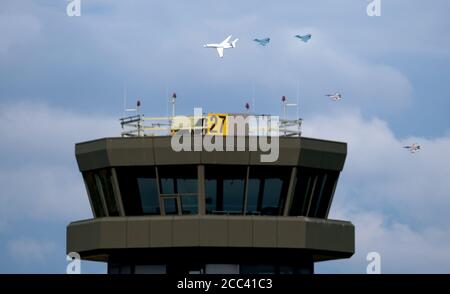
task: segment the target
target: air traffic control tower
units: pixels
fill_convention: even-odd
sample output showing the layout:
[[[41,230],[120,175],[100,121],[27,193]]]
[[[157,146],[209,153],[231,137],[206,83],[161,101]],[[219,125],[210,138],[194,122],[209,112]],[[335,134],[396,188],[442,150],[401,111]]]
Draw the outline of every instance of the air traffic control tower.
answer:
[[[302,137],[299,131],[287,130],[290,124],[300,127],[301,121],[280,120],[279,157],[275,162],[260,162],[261,151],[174,151],[170,144],[173,133],[181,130],[173,127],[175,117],[169,118],[167,134],[155,135],[154,130],[160,130],[164,124],[138,114],[121,120],[122,127],[133,126],[132,130],[124,131],[121,137],[100,139],[76,144],[75,150],[78,167],[82,174],[94,218],[70,223],[67,228],[67,252],[78,252],[83,260],[107,262],[109,273],[190,273],[237,274],[271,273],[290,274],[314,273],[314,263],[351,257],[355,252],[354,227],[349,221],[327,219],[333,197],[346,157],[347,147],[345,143]],[[203,136],[210,135],[217,125],[209,123],[217,116],[226,125],[228,114],[207,114],[194,124],[190,131],[194,134],[200,128]],[[225,141],[231,138],[222,133]],[[145,126],[150,119],[150,126]]]

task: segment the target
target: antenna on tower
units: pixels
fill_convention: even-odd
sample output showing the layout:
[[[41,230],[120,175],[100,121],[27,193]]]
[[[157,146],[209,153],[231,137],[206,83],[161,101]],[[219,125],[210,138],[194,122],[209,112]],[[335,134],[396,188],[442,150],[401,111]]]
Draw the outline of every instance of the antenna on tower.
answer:
[[[287,98],[286,96],[282,96],[281,99],[283,106],[283,115],[285,120],[287,120],[287,107],[297,107],[298,109],[298,103],[289,103],[287,102]]]
[[[141,102],[139,98],[138,99],[136,103],[136,109],[137,115],[139,118],[138,123],[137,121],[137,125],[138,137],[143,136],[143,116],[140,115],[140,112]]]
[[[136,103],[136,110],[139,115],[141,104],[141,102],[139,98],[138,99]]]
[[[297,118],[294,120],[288,120],[287,115],[287,108],[290,107],[296,107],[297,109],[297,115],[298,117],[298,96],[297,99],[297,103],[288,103],[287,98],[287,97],[283,95],[281,98],[281,99],[283,106],[283,118],[281,122],[281,124],[284,130],[284,135],[288,134],[287,133],[287,128],[293,126],[293,124],[299,126],[299,123],[298,118]],[[299,131],[299,127],[297,127],[298,129],[298,133]]]
[[[247,115],[249,112],[250,114],[250,104],[247,102],[246,101],[244,108],[245,107]]]
[[[169,97],[169,94],[168,83],[166,80],[165,91],[165,97]],[[166,116],[169,117],[169,103],[166,103]],[[170,120],[169,118],[169,122],[170,124]]]
[[[300,79],[298,80],[297,89],[297,94],[296,101],[297,99],[296,104],[297,104],[296,111],[296,119],[300,119],[299,116],[299,105],[300,89]]]
[[[172,126],[175,118],[176,104],[176,100],[177,96],[176,92],[173,92],[172,96],[170,97],[168,102],[172,105],[172,114],[169,118],[169,125]]]
[[[255,106],[255,83],[253,79],[252,88],[252,104],[253,112],[254,114],[256,109]]]
[[[173,92],[172,96],[170,98],[170,100],[169,100],[172,105],[172,118],[175,117],[176,104],[176,100],[177,96],[176,92]]]
[[[127,91],[127,86],[125,82],[123,84],[123,107],[124,115],[126,115],[126,107]]]
[[[127,108],[127,87],[125,82],[124,84],[123,96],[124,108],[124,114],[125,116],[127,112],[137,112],[139,115],[139,108],[141,104],[141,103],[138,97],[137,106],[136,108]]]

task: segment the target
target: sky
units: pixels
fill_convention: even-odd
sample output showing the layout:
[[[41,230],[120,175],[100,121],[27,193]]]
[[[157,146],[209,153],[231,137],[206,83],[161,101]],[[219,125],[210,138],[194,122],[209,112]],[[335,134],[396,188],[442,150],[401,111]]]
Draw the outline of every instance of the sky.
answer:
[[[249,101],[253,112],[278,115],[282,112],[280,96],[284,95],[293,103],[299,97],[304,136],[348,142],[348,157],[334,197],[330,218],[349,220],[356,226],[356,254],[350,259],[316,264],[317,273],[365,273],[368,264],[366,257],[369,252],[380,252],[382,273],[450,273],[450,154],[450,123],[447,119],[450,107],[450,1],[381,0],[381,16],[368,17],[366,10],[369,0],[267,1],[115,1],[81,0],[81,15],[70,17],[65,13],[69,0],[1,0],[0,8],[0,273],[66,273],[65,229],[71,221],[93,217],[74,155],[74,143],[121,134],[118,120],[123,114],[125,91],[129,107],[139,98],[142,102],[142,110],[147,116],[167,114],[167,97],[173,92],[177,92],[177,113],[192,114],[194,107],[201,106],[207,112],[243,112],[245,103]],[[226,49],[224,59],[219,59],[214,49],[204,49],[202,44],[222,41],[230,34],[239,39],[236,49]],[[104,264],[83,261],[81,271],[87,273],[105,273]],[[416,142],[422,145],[420,153],[412,154],[401,147]],[[252,39],[270,37],[272,42],[266,47],[258,46]],[[324,96],[337,91],[343,95],[342,101],[334,102]],[[313,35],[307,44],[292,36],[308,33]]]

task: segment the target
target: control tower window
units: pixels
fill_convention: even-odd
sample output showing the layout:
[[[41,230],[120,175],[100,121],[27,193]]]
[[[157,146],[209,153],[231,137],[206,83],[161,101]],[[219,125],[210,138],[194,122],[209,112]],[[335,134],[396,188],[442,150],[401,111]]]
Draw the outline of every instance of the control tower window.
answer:
[[[114,192],[112,184],[112,174],[110,169],[105,169],[98,171],[97,175],[100,183],[102,193],[103,193],[109,216],[119,216],[119,213],[117,203]]]
[[[319,179],[319,184],[313,196],[313,200],[310,209],[309,216],[312,216],[320,218],[326,218],[327,216],[328,208],[332,199],[337,181],[338,175],[339,173],[335,171],[326,171]]]
[[[147,215],[159,215],[160,213],[159,198],[157,186],[155,167],[153,166],[147,166],[145,167],[117,167],[116,170],[118,180],[125,212],[126,216]]]
[[[297,174],[296,186],[295,188],[294,197],[290,211],[290,215],[297,215],[315,217],[325,218],[327,213],[329,204],[333,195],[339,172],[335,171],[307,168],[300,168]]]
[[[139,176],[137,179],[142,208],[144,214],[160,214],[159,200],[157,188],[156,177],[148,177],[150,176],[145,177]]]
[[[316,174],[313,169],[309,168],[300,168],[297,174],[296,185],[294,194],[294,198],[292,203],[290,211],[290,215],[306,216],[310,200],[310,197],[314,188],[316,180]]]
[[[164,206],[164,210],[165,214],[198,214],[198,203],[197,166],[158,166],[158,175],[160,182],[160,193],[161,201]]]
[[[205,167],[205,198],[206,214],[243,214],[243,210],[245,187],[245,183],[247,170],[247,166],[230,166],[226,165],[218,166],[206,166]]]
[[[97,186],[97,182],[95,178],[94,172],[90,171],[88,172],[84,172],[83,175],[86,186],[87,187],[94,212],[94,216],[97,217],[102,217],[106,216],[104,208],[101,199],[99,187]]]
[[[178,201],[176,197],[164,197],[163,200],[164,209],[165,215],[177,215],[179,211],[178,205]]]
[[[252,166],[251,165],[248,186],[247,207],[246,214],[269,215],[281,215],[286,198],[288,189],[291,170],[291,167],[266,167],[260,166],[256,167]]]
[[[112,185],[112,175],[110,169],[101,169],[103,170],[90,171],[84,173],[84,178],[86,182],[89,192],[93,206],[96,217],[100,217],[108,215],[111,216],[118,216],[119,214],[118,208],[114,192]],[[107,214],[104,208],[104,206],[106,206]]]

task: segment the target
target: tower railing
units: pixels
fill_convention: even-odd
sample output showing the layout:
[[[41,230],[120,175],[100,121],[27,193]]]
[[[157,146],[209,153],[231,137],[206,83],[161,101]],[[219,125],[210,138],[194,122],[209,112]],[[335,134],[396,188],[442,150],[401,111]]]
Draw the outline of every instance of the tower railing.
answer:
[[[121,135],[123,137],[163,136],[172,135],[180,131],[184,132],[199,133],[206,135],[220,135],[224,136],[228,135],[227,127],[228,122],[226,119],[221,123],[227,126],[217,130],[212,130],[218,125],[210,119],[216,114],[210,114],[199,116],[179,116],[157,117],[146,117],[142,114],[138,114],[131,116],[120,118],[120,122],[122,130]],[[261,125],[249,123],[246,127],[245,135],[252,136],[267,135],[276,136],[301,137],[301,128],[303,120],[299,119],[276,119],[277,124]],[[267,115],[252,115],[256,120],[261,119],[270,120],[271,116]],[[223,117],[236,116],[236,114],[224,114]],[[248,114],[243,114],[243,116],[248,116]]]

